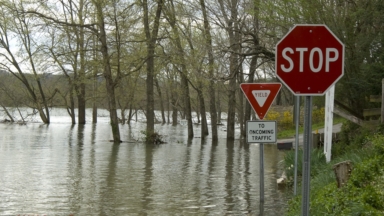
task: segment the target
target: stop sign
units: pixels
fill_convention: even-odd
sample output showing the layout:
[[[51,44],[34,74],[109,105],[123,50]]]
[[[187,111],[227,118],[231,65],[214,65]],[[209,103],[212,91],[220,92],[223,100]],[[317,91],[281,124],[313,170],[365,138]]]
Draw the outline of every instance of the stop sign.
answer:
[[[276,44],[275,63],[275,69],[277,77],[296,95],[324,95],[328,88],[338,81],[344,75],[344,44],[324,25],[296,25]]]

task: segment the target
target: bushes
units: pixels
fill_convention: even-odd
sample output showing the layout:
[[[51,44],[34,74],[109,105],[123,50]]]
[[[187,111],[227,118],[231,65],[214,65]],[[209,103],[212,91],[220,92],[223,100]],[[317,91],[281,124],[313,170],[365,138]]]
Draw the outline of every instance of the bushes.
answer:
[[[269,111],[268,112],[266,118],[267,120],[278,121],[280,118],[280,113],[276,111],[272,110],[271,110]]]
[[[343,123],[341,132],[339,134],[339,142],[335,145],[332,146],[332,156],[337,157],[349,151],[362,149],[372,144],[372,139],[376,139],[376,142],[384,142],[384,138],[381,136],[375,136],[375,134],[382,134],[383,130],[380,128],[383,128],[383,125],[379,126],[378,128],[362,127],[354,123],[348,121],[348,122]],[[384,146],[382,151],[384,155]]]
[[[283,128],[293,128],[294,126],[293,119],[293,115],[291,111],[286,111],[283,113],[283,117],[280,121],[280,125],[281,124]]]
[[[150,133],[149,133],[146,131],[141,131],[141,135],[142,134],[145,136],[142,138],[144,143],[151,144],[164,144],[165,142],[163,140],[163,136],[156,132]]]
[[[277,121],[279,129],[281,130],[285,130],[294,129],[295,125],[293,119],[293,111],[291,110],[287,110],[278,112],[278,111],[272,109],[272,110],[268,111],[267,115],[265,119],[268,120]],[[314,108],[312,114],[312,123],[319,123],[324,122],[325,112],[325,111],[324,107],[320,108]],[[303,122],[303,108],[302,110],[301,108],[302,112],[300,115],[301,119],[300,122]]]
[[[312,115],[312,123],[319,123],[324,121],[325,117],[325,108],[323,107],[319,109],[314,109]]]
[[[326,166],[325,156],[322,149],[314,149],[311,153],[311,174],[312,176],[317,175],[320,170],[325,166]],[[286,153],[284,157],[284,167],[288,181],[288,182],[292,182],[293,181],[294,169],[294,162],[295,152],[296,151],[292,150]],[[298,165],[297,169],[298,175],[299,177],[302,173],[302,166],[303,152],[301,148],[298,152]]]
[[[376,176],[376,174],[379,174],[381,170],[380,164],[381,166],[381,164],[379,160],[383,158],[381,157],[376,156],[374,157],[364,161],[355,168],[353,172],[354,172],[349,181],[356,187],[363,187],[371,182]]]
[[[347,153],[332,161],[332,164],[328,164],[317,170],[313,169],[314,173],[310,173],[316,175],[311,182],[311,196],[310,207],[311,215],[384,215],[384,139],[383,135],[376,134],[376,135],[364,139],[364,144],[359,144],[364,149],[350,149]],[[331,166],[336,163],[350,158],[354,166],[354,168],[348,181],[342,188],[337,188],[337,184]],[[290,201],[287,215],[300,215],[301,207],[301,197],[297,196]]]

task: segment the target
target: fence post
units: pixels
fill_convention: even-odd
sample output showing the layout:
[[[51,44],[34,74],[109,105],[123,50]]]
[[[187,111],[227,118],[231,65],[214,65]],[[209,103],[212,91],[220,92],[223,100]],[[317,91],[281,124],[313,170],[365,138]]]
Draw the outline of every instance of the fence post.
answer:
[[[314,150],[316,147],[316,150],[319,146],[320,138],[320,134],[318,133],[312,133],[312,138],[313,136],[312,141],[312,146]]]
[[[352,171],[352,166],[351,161],[347,160],[334,165],[333,168],[336,177],[338,188],[342,187],[348,180]]]

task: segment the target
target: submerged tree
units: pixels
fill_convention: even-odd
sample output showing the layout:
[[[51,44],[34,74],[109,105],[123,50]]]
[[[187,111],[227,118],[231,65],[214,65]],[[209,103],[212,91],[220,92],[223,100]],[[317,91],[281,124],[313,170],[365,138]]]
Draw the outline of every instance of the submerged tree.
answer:
[[[214,60],[212,44],[211,28],[209,24],[205,2],[205,0],[200,0],[200,4],[203,16],[204,28],[203,33],[205,40],[205,44],[207,48],[208,62],[209,87],[209,95],[210,99],[209,104],[210,108],[211,122],[212,138],[215,142],[218,139],[217,122],[218,124],[216,105],[215,91],[214,72]]]
[[[155,49],[159,28],[160,22],[160,18],[163,7],[163,0],[158,0],[154,19],[153,23],[152,32],[150,25],[150,17],[148,4],[148,0],[143,0],[142,4],[144,15],[143,19],[144,29],[146,40],[147,51],[146,66],[147,75],[146,80],[147,107],[146,108],[147,120],[147,124],[146,131],[149,136],[154,133],[154,121],[155,117],[154,110],[154,73],[155,69],[154,67],[155,53]]]
[[[44,78],[44,74],[43,70],[45,62],[40,45],[42,43],[38,39],[44,31],[39,23],[31,17],[24,13],[25,9],[23,2],[15,3],[8,2],[1,5],[0,8],[0,49],[2,50],[0,53],[1,58],[0,65],[1,69],[11,73],[24,85],[30,97],[32,107],[37,110],[42,121],[47,124],[50,122],[49,100],[55,95],[46,95],[41,79]]]

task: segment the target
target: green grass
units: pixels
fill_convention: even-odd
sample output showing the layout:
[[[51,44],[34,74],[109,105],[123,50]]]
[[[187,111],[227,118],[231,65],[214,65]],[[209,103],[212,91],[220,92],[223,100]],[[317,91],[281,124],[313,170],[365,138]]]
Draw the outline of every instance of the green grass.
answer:
[[[338,161],[334,161],[330,164],[322,165],[315,176],[311,180],[311,215],[383,215],[384,211],[383,198],[383,189],[382,178],[384,170],[382,167],[383,161],[382,163],[383,158],[379,156],[373,157],[366,154],[366,152],[356,152],[350,153],[348,158],[348,154],[338,160],[341,161],[346,159],[351,160],[354,168],[350,179],[343,188],[337,188],[335,177],[331,166]],[[290,200],[287,215],[300,215],[301,198],[300,195]],[[371,155],[376,154],[371,151]]]
[[[290,138],[294,137],[294,136],[296,132],[295,128],[291,128],[293,129],[289,129],[279,130],[278,132],[278,136],[277,134],[278,139]],[[312,131],[319,129],[324,128],[324,122],[319,122],[321,123],[316,123],[312,124]],[[342,123],[346,121],[345,119],[341,118],[334,118],[333,123],[334,124]],[[299,128],[299,133],[303,133],[304,132],[304,128],[305,127],[301,126]]]
[[[326,163],[321,157],[316,158],[319,152],[315,148],[311,155],[316,157],[311,159],[311,191],[310,198],[311,206],[310,210],[312,215],[384,215],[384,135],[380,134],[370,134],[366,139],[362,147],[357,149],[347,145],[343,147],[347,150],[341,155],[333,159],[330,163]],[[333,165],[349,159],[352,163],[352,172],[350,178],[342,188],[337,188],[336,179],[333,170]],[[300,189],[299,195],[290,199],[286,215],[300,215],[301,207]],[[290,170],[294,155],[293,152],[287,152],[284,161],[285,170]],[[289,179],[292,173],[287,172]],[[302,173],[298,172],[299,176]]]

